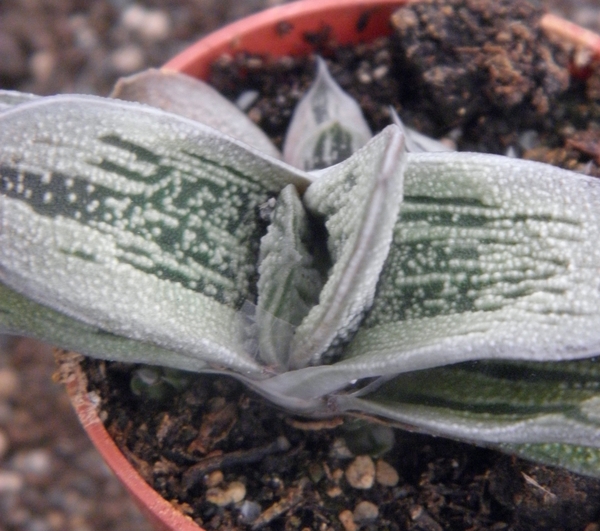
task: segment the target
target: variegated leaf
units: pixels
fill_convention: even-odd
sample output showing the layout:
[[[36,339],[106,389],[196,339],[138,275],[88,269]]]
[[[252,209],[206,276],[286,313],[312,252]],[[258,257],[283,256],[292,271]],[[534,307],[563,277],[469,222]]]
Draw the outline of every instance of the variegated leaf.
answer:
[[[281,158],[281,154],[263,131],[238,108],[213,88],[202,81],[180,73],[164,70],[150,69],[119,80],[111,94],[113,98],[147,104],[210,126],[274,158]]]
[[[583,358],[600,352],[600,248],[593,243],[600,230],[600,181],[542,164],[490,155],[425,153],[411,156],[405,180],[405,199],[394,232],[394,241],[379,281],[377,296],[372,309],[346,353],[349,363],[385,363],[389,370],[414,370],[472,359],[495,359],[563,360]]]
[[[600,181],[545,165],[498,156],[463,153],[407,154],[404,197],[388,257],[380,275],[374,303],[350,344],[343,349],[343,360],[326,367],[311,367],[278,378],[269,385],[285,387],[290,395],[313,397],[343,388],[352,380],[424,369],[475,359],[569,360],[590,357],[600,352],[600,248],[594,243],[600,230]]]
[[[17,106],[0,114],[0,173],[2,180],[0,203],[0,282],[33,300],[104,331],[173,350],[219,366],[227,366],[246,373],[260,373],[262,368],[242,350],[237,312],[244,300],[254,298],[259,239],[265,229],[258,207],[291,182],[303,190],[309,182],[305,175],[198,123],[150,107],[93,97],[57,96]]]
[[[354,99],[344,92],[331,76],[323,59],[317,57],[317,76],[311,87],[296,107],[286,135],[284,146],[284,160],[294,166],[308,171],[329,167],[346,159],[368,142],[372,134],[359,106]]]
[[[398,421],[430,433],[474,442],[523,444],[528,443],[559,443],[600,447],[600,364],[596,359],[565,362],[472,362],[402,374],[385,383],[375,391],[364,396],[342,395],[337,398],[337,405],[343,410],[358,410]]]

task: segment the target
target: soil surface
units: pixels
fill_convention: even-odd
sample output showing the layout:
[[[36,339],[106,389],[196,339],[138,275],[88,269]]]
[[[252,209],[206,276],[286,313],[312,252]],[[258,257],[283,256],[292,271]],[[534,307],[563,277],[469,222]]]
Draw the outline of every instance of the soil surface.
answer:
[[[364,458],[350,425],[307,425],[303,419],[289,419],[229,380],[199,378],[197,385],[156,403],[124,391],[116,404],[124,411],[142,411],[147,422],[130,425],[121,414],[107,413],[109,426],[119,431],[122,447],[154,486],[206,526],[248,529],[242,517],[265,529],[572,529],[599,530],[598,482],[524,462],[491,451],[396,430],[393,451],[379,457]],[[478,124],[476,104],[461,94],[450,106],[438,107],[419,102],[419,91],[434,97],[441,83],[476,83],[473,72],[463,71],[460,61],[450,61],[448,71],[427,73],[425,58],[446,58],[447,50],[416,49],[410,78],[419,88],[416,95],[402,88],[407,80],[397,80],[395,88],[379,74],[387,67],[396,70],[398,49],[423,37],[411,27],[403,27],[404,46],[396,41],[386,54],[384,44],[349,55],[346,51],[322,50],[339,82],[358,96],[375,130],[389,121],[382,104],[393,103],[408,124],[458,144],[459,148],[503,152],[511,147],[518,154],[593,173],[597,172],[597,132],[585,113],[597,117],[600,82],[596,73],[586,79],[569,79],[570,89],[564,90],[566,54],[548,45],[556,68],[541,67],[535,49],[529,63],[516,64],[506,43],[479,63],[488,73],[485,97],[497,107],[505,106],[520,119],[513,130],[509,116],[497,111]],[[149,0],[132,4],[115,0],[46,0],[39,2],[7,0],[0,4],[0,87],[38,93],[77,92],[107,95],[116,77],[162,63],[204,33],[247,12],[284,2],[273,0],[220,1],[204,0]],[[10,341],[0,345],[0,530],[140,530],[149,528],[87,440],[73,414],[63,391],[51,383],[52,362],[50,349],[32,341]],[[307,62],[256,69],[230,96],[235,99],[242,87],[264,91],[248,113],[277,139],[285,128],[285,118],[312,77],[313,65]],[[546,0],[543,4],[587,27],[600,31],[600,9],[595,0]],[[218,69],[214,81],[226,89],[237,69],[248,59]],[[131,369],[109,364],[107,374],[126,390]],[[244,498],[229,510],[207,500],[223,503],[223,496],[240,497]],[[479,20],[476,27],[485,27],[489,49],[499,33]],[[530,25],[511,28],[524,32],[530,45],[537,44]],[[288,69],[297,74],[295,85],[278,87],[289,75]],[[208,418],[220,420],[216,432],[205,429]],[[543,133],[543,125],[560,124],[556,134]],[[113,390],[105,390],[110,404],[117,400]],[[566,107],[571,113],[567,119],[556,110]],[[341,73],[349,64],[351,75],[345,78]],[[176,414],[185,404],[186,412],[179,420]],[[488,140],[487,130],[495,131],[495,139]],[[252,520],[258,512],[263,511],[262,520]],[[272,83],[273,69],[281,73]],[[467,30],[461,39],[473,37]],[[154,437],[158,444],[146,445]]]

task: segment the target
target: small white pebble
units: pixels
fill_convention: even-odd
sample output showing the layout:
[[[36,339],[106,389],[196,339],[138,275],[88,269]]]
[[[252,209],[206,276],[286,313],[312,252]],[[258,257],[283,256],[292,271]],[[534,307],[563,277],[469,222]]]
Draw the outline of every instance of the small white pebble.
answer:
[[[129,31],[137,32],[140,36],[150,40],[160,41],[166,39],[169,35],[171,28],[171,22],[169,16],[165,11],[157,9],[147,9],[138,4],[131,4],[123,13],[121,17],[121,24]]]
[[[341,459],[348,459],[354,457],[354,455],[348,447],[345,441],[341,438],[336,438],[333,443],[330,452],[330,456],[334,458]]]
[[[121,22],[126,29],[131,30],[137,30],[143,26],[145,18],[146,11],[143,7],[138,4],[132,4],[122,13],[121,18]]]
[[[371,502],[367,501],[360,501],[356,506],[353,512],[353,516],[355,521],[360,523],[375,520],[379,514],[377,506]]]
[[[357,74],[357,78],[360,83],[364,84],[368,84],[372,82],[372,78],[370,74],[368,72],[364,71],[359,71]]]
[[[75,42],[78,47],[87,50],[91,50],[98,45],[98,36],[95,30],[88,25],[88,17],[82,14],[78,14],[70,17],[68,22],[70,27],[73,32],[75,38]]]
[[[353,513],[349,510],[343,510],[338,516],[339,519],[343,526],[346,531],[355,531],[357,528],[354,518]]]
[[[235,102],[235,104],[240,110],[245,111],[251,107],[261,94],[257,90],[244,90],[238,97]]]
[[[168,14],[161,10],[152,10],[147,12],[143,27],[139,29],[140,34],[147,39],[155,41],[160,41],[164,40],[169,36],[171,28],[171,23]]]
[[[376,481],[383,486],[392,487],[396,486],[399,481],[399,476],[395,468],[385,461],[381,459],[379,459],[376,464]]]
[[[261,506],[257,503],[249,500],[245,500],[242,505],[240,509],[240,514],[244,522],[251,523],[258,518],[261,512]]]
[[[349,484],[353,487],[359,489],[370,489],[373,485],[375,477],[375,465],[370,456],[364,455],[356,457],[348,467],[345,472],[345,476]]]
[[[326,491],[327,495],[331,498],[335,498],[339,496],[343,493],[342,489],[337,485],[334,485],[334,486],[330,488]]]
[[[374,69],[372,75],[375,80],[379,80],[383,78],[388,74],[389,70],[388,66],[386,65],[380,65]]]
[[[240,482],[234,481],[225,489],[222,489],[217,487],[208,489],[206,493],[206,500],[218,506],[222,507],[240,502],[245,498],[246,492],[246,488],[244,484]]]
[[[49,79],[53,71],[56,62],[56,58],[55,54],[49,51],[38,51],[29,59],[29,66],[33,76],[38,82],[44,82]]]
[[[142,50],[137,45],[126,45],[115,50],[111,55],[111,62],[116,71],[123,73],[130,73],[140,69],[143,65],[144,59]]]
[[[205,482],[206,486],[210,488],[215,487],[222,483],[224,478],[222,471],[218,470],[211,472],[206,478]]]
[[[36,476],[43,476],[50,473],[52,466],[52,462],[50,452],[44,449],[34,449],[36,450],[25,451],[21,451],[14,455],[11,461],[12,467],[20,473],[28,474],[32,474]]]
[[[21,475],[15,472],[5,471],[0,471],[0,493],[15,493],[20,491],[23,487],[24,483],[23,479]]]

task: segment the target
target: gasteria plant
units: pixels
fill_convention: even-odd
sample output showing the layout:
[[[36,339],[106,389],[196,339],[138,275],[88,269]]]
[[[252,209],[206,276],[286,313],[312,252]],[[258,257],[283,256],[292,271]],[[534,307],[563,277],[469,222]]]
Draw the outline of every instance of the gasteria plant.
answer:
[[[600,477],[600,365],[594,357],[600,350],[600,250],[594,242],[600,230],[600,181],[542,164],[493,155],[451,152],[438,142],[402,126],[400,119],[373,137],[356,103],[337,86],[319,59],[317,79],[296,110],[285,141],[284,160],[263,133],[236,108],[204,83],[173,72],[149,71],[118,82],[112,99],[76,95],[41,98],[10,92],[0,94],[0,325],[5,332],[30,335],[91,356],[195,371],[229,374],[284,408],[313,417],[359,411],[404,423],[424,431],[491,446]]]

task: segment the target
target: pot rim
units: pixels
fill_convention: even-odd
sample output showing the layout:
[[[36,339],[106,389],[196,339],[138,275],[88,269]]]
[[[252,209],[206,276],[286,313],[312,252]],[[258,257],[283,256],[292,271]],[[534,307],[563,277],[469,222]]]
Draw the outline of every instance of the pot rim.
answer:
[[[241,51],[277,57],[288,55],[306,55],[315,50],[315,46],[308,41],[307,35],[323,31],[338,44],[355,44],[359,42],[368,42],[374,39],[391,33],[390,16],[395,9],[422,0],[300,0],[262,11],[239,20],[209,34],[184,50],[164,65],[163,69],[184,73],[200,79],[208,79],[211,64],[224,53],[232,55]]]

